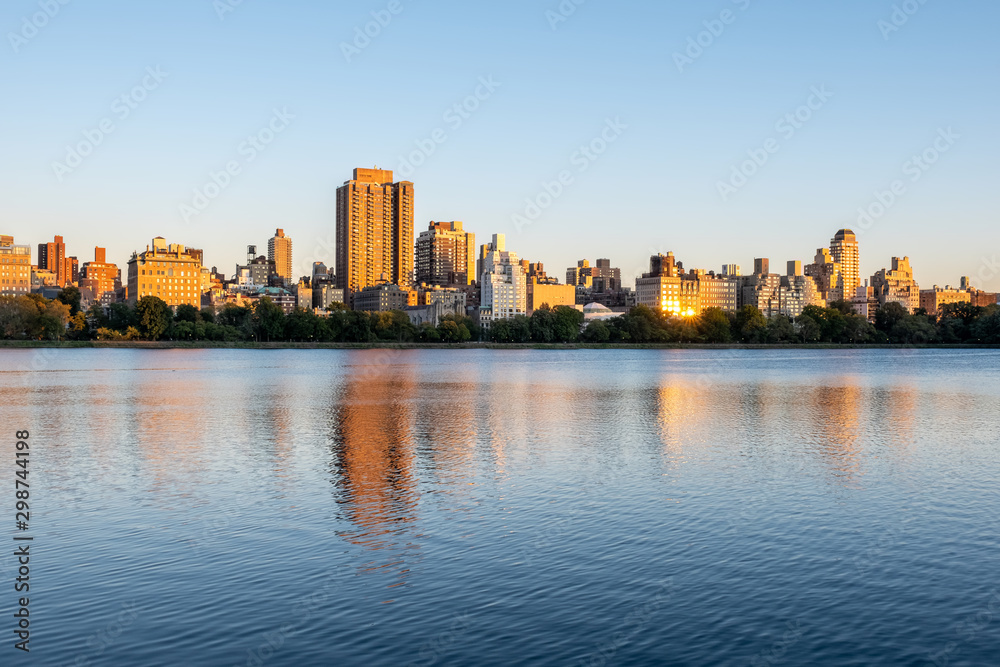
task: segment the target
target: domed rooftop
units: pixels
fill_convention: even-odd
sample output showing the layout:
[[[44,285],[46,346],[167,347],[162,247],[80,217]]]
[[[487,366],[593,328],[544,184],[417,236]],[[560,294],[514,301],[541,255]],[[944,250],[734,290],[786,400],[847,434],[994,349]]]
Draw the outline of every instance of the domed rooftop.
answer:
[[[856,239],[856,235],[852,230],[848,229],[840,229],[837,233],[834,240],[841,240]]]
[[[584,311],[588,313],[595,312],[613,312],[611,309],[601,304],[593,302],[584,306]]]

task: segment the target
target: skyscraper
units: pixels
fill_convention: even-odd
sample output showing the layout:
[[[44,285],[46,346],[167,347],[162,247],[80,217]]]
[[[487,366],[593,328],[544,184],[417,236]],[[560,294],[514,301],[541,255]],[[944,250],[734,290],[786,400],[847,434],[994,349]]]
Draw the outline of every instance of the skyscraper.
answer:
[[[105,300],[111,302],[116,291],[120,284],[120,271],[116,264],[106,262],[106,248],[95,247],[95,261],[85,263],[82,268],[82,278],[80,282],[80,288],[90,288],[96,300],[101,300],[106,294],[111,293]]]
[[[413,184],[405,181],[393,184],[393,171],[359,168],[354,170],[354,178],[337,189],[336,264],[337,286],[350,294],[386,279],[395,284],[406,287],[412,284],[414,274],[414,226],[413,209],[414,199]]]
[[[840,272],[842,284],[842,298],[849,298],[854,295],[861,284],[860,271],[860,262],[859,245],[855,234],[851,230],[841,229],[832,240],[830,248],[834,262],[840,265]]]
[[[56,274],[56,286],[63,287],[72,281],[72,263],[66,256],[66,246],[62,236],[55,236],[53,242],[38,244],[38,268]]]
[[[526,276],[516,254],[505,249],[505,234],[494,234],[490,244],[483,245],[485,255],[482,260],[480,321],[484,328],[489,328],[494,321],[527,314],[527,293]]]
[[[475,234],[463,230],[463,222],[431,222],[428,230],[421,233],[416,243],[416,282],[442,286],[471,285],[476,279]]]
[[[275,236],[268,240],[268,260],[274,263],[275,269],[275,273],[283,279],[285,286],[292,285],[293,277],[292,240],[284,234],[283,229],[278,228],[275,233]]]

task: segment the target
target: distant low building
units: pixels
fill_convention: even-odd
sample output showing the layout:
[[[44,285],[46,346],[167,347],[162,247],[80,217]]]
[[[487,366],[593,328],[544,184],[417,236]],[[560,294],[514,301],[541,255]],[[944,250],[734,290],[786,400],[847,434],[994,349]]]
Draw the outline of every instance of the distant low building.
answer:
[[[948,304],[959,303],[967,303],[974,306],[984,307],[998,303],[998,294],[990,293],[972,287],[970,279],[966,277],[962,279],[962,286],[958,288],[947,286],[943,288],[936,286],[929,290],[920,290],[920,307],[926,310],[931,316],[939,316],[943,307]]]
[[[353,294],[352,299],[353,310],[367,312],[383,312],[397,310],[403,310],[409,305],[410,295],[409,290],[403,290],[398,285],[386,283],[368,286]]]

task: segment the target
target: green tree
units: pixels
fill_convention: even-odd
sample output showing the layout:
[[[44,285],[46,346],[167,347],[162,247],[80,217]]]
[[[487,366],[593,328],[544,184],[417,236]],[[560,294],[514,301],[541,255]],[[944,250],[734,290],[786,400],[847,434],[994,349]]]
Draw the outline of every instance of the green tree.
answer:
[[[70,316],[72,317],[81,311],[81,292],[76,286],[68,285],[60,291],[56,298],[57,300],[66,305],[70,306]]]
[[[900,304],[895,302],[890,302],[877,310],[875,321],[875,326],[877,330],[889,335],[897,324],[906,320],[912,316],[908,313],[906,308]]]
[[[753,343],[761,342],[761,340],[766,334],[767,324],[767,320],[757,307],[749,304],[742,307],[736,316],[735,329],[742,342]]]
[[[193,324],[199,322],[200,310],[189,304],[183,304],[178,306],[174,315],[174,320],[177,322],[188,322]]]
[[[109,319],[105,313],[104,307],[97,303],[93,303],[87,313],[87,318],[91,330],[96,331],[97,329],[109,326]]]
[[[611,336],[611,328],[603,320],[594,320],[588,324],[581,337],[584,342],[593,343],[605,343],[609,341]]]
[[[575,342],[579,339],[584,319],[584,314],[575,308],[567,306],[557,306],[554,311],[554,317],[553,332],[556,341],[563,343],[571,343]]]
[[[791,319],[784,315],[777,315],[769,319],[764,336],[765,343],[776,344],[792,342],[796,336],[796,332]]]
[[[814,317],[806,313],[802,313],[796,320],[798,327],[798,334],[801,341],[805,343],[812,343],[819,342],[822,337],[822,330],[819,324]]]
[[[696,325],[702,340],[707,343],[721,344],[730,343],[732,340],[732,329],[729,316],[720,308],[709,308],[704,310],[698,318]]]
[[[142,337],[147,340],[154,341],[159,340],[168,330],[172,321],[172,312],[169,306],[160,298],[153,296],[143,296],[136,305],[136,317],[138,321],[138,328]]]
[[[527,343],[531,342],[531,334],[530,321],[528,317],[524,315],[517,315],[510,320],[511,326],[511,335],[513,343]]]
[[[538,343],[552,343],[555,339],[555,315],[547,304],[543,304],[540,308],[534,310],[530,318],[530,332],[531,340]]]
[[[434,331],[438,340],[448,343],[459,343],[461,338],[459,330],[459,325],[452,320],[442,321],[436,329],[430,329],[430,331]]]
[[[285,318],[284,311],[270,297],[263,297],[254,305],[252,315],[253,333],[256,340],[268,342],[281,339],[284,333],[285,325]]]
[[[996,344],[1000,343],[1000,306],[995,305],[987,307],[979,317],[973,327],[973,335],[975,340],[980,343],[989,344]]]
[[[126,332],[129,327],[137,325],[138,323],[135,310],[125,303],[114,303],[109,307],[108,326],[122,333]]]

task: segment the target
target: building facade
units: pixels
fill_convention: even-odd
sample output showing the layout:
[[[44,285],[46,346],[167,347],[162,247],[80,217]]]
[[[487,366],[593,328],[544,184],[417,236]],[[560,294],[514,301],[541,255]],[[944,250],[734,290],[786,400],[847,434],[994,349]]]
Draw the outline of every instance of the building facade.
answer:
[[[105,302],[113,298],[104,296],[109,293],[116,293],[121,287],[121,272],[117,265],[106,262],[106,248],[95,247],[95,258],[93,262],[88,262],[83,265],[81,273],[80,289],[88,288],[92,291],[96,300]]]
[[[655,311],[676,314],[682,312],[681,288],[683,268],[682,263],[678,262],[673,253],[669,251],[667,255],[658,254],[650,258],[650,271],[636,279],[637,304],[646,306]]]
[[[350,295],[369,286],[378,285],[383,279],[406,288],[412,283],[414,276],[414,220],[413,213],[414,195],[413,184],[405,181],[393,184],[393,172],[385,169],[354,169],[354,178],[337,189],[336,256],[336,270],[337,286]]]
[[[187,304],[200,309],[202,288],[202,255],[200,251],[190,251],[180,244],[169,244],[161,237],[156,237],[143,253],[133,253],[128,263],[128,282],[126,297],[129,304],[134,305],[144,296],[156,296],[172,307]]]
[[[354,293],[352,302],[354,311],[383,312],[397,310],[403,311],[409,304],[410,296],[409,290],[402,289],[397,285],[390,283],[385,283],[380,285],[367,286],[359,292]]]
[[[840,266],[841,284],[841,299],[848,298],[854,295],[861,284],[860,267],[860,257],[859,246],[856,235],[850,229],[843,229],[838,231],[831,242],[830,251],[834,262]]]
[[[908,313],[914,313],[920,306],[920,292],[918,284],[914,280],[913,271],[908,257],[901,258],[892,257],[892,269],[883,269],[873,276],[871,284],[873,295],[878,301],[879,307],[883,307],[889,303],[898,303],[904,307]]]
[[[525,272],[515,253],[505,250],[505,235],[495,233],[490,244],[486,244],[484,256],[481,262],[483,269],[480,279],[481,292],[480,305],[480,322],[484,328],[489,328],[494,321],[527,314],[527,282]]]
[[[476,261],[475,234],[464,231],[462,221],[451,222],[431,222],[428,230],[420,233],[416,246],[416,283],[442,286],[471,285],[476,279]]]
[[[813,263],[804,267],[805,275],[813,278],[824,304],[842,300],[850,294],[844,292],[841,265],[835,261],[831,252],[827,249],[819,248]]]
[[[293,273],[293,258],[292,239],[285,235],[283,229],[278,228],[275,233],[275,236],[268,240],[268,260],[274,265],[274,273],[281,278],[284,285],[288,286],[292,285],[294,280]]]
[[[15,245],[13,236],[2,235],[0,239],[0,296],[22,296],[31,293],[32,283],[31,247],[27,245]]]
[[[66,256],[66,245],[62,236],[55,236],[53,242],[38,244],[38,268],[53,273],[56,277],[56,286],[63,287],[72,282],[72,261]]]

